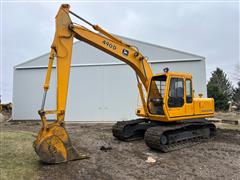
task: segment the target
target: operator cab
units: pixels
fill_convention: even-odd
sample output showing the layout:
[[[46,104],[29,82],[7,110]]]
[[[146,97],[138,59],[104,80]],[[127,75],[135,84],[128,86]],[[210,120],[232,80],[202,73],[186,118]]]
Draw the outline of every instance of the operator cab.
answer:
[[[150,88],[148,96],[147,105],[148,110],[151,115],[165,116],[164,115],[164,108],[169,109],[171,109],[177,111],[184,111],[184,109],[188,107],[186,106],[192,105],[193,100],[192,85],[192,78],[190,74],[185,73],[181,73],[167,72],[169,71],[165,72],[165,73],[153,76],[150,83]],[[175,116],[171,110],[170,115]]]

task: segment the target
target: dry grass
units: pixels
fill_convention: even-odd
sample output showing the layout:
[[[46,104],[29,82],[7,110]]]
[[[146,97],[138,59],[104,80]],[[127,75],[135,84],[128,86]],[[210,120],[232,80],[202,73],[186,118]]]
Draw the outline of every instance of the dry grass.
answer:
[[[216,127],[220,129],[236,130],[240,131],[240,125],[236,125],[224,123],[215,123]]]
[[[16,132],[10,131],[12,132],[0,132],[0,166],[0,176],[2,180],[7,179],[36,179],[37,175],[36,174],[39,164],[37,159],[38,159],[33,150],[32,143],[34,139],[35,134],[31,133],[32,132],[20,131]]]
[[[215,115],[215,117],[223,120],[236,120],[240,121],[240,113],[238,112],[216,112]],[[234,125],[230,123],[216,123],[214,124],[218,127],[216,128],[225,129],[236,130],[240,130],[240,124],[236,125]]]
[[[220,119],[227,120],[240,120],[240,112],[216,112],[215,115],[215,117]]]

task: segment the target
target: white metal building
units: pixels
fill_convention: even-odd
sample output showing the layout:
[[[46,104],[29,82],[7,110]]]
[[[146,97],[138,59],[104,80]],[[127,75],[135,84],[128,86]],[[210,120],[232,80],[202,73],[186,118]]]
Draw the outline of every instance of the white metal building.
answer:
[[[131,118],[135,118],[135,110],[140,104],[140,99],[138,96],[136,77],[134,72],[129,66],[115,58],[83,42],[74,42],[72,62],[66,116],[66,121],[80,121],[103,122],[126,120]],[[14,66],[13,99],[13,120],[28,120],[39,119],[38,111],[40,107],[42,98],[44,80],[48,62],[48,57],[48,53],[24,63]],[[137,46],[142,53],[149,58],[154,73],[161,73],[165,67],[169,67],[170,71],[181,72],[187,72],[193,74],[193,79],[195,94],[201,93],[206,97],[206,77],[205,58],[200,56],[168,48],[124,37],[119,37],[130,44]],[[55,93],[55,69],[53,69],[50,88],[47,98],[46,105],[46,109],[55,109],[55,104],[56,100]],[[49,118],[55,118],[53,116]]]

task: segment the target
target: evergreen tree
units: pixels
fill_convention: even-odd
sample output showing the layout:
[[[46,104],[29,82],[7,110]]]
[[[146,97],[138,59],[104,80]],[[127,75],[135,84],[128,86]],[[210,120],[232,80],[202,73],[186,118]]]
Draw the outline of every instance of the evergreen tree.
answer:
[[[207,85],[208,97],[210,97],[214,98],[215,102],[215,108],[217,111],[221,110],[225,111],[227,110],[229,106],[228,101],[230,101],[232,96],[233,90],[231,82],[227,79],[227,75],[224,73],[222,69],[218,68],[213,72],[212,71],[212,75]]]

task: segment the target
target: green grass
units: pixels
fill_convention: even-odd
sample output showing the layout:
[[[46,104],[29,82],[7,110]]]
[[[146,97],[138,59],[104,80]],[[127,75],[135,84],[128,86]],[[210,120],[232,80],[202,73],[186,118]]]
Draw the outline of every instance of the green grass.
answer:
[[[0,178],[1,180],[10,179],[36,179],[37,177],[37,172],[39,165],[38,158],[33,149],[32,144],[35,138],[35,134],[34,134],[30,132],[23,131],[19,131],[17,132],[0,132]]]

